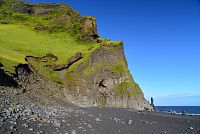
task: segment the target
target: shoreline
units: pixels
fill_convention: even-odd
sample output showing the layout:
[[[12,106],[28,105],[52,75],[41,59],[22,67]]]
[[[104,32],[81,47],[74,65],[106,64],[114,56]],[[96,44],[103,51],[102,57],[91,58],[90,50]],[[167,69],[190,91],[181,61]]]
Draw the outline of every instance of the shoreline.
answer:
[[[168,114],[175,115],[179,115],[194,116],[200,116],[200,106],[155,106],[155,107],[154,111],[157,112],[170,113]]]

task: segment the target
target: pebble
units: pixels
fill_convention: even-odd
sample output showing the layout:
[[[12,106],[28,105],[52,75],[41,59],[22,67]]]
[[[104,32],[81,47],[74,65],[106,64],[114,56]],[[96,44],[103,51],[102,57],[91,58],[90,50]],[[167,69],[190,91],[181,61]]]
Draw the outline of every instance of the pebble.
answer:
[[[100,120],[100,118],[95,118],[95,121],[99,122]]]
[[[92,128],[91,124],[88,124],[87,128],[88,126],[88,128]]]
[[[191,130],[195,129],[193,127],[189,127],[190,131]]]
[[[128,122],[129,125],[133,123],[132,122],[134,121],[130,120]]]
[[[29,128],[30,131],[33,131],[33,128]]]
[[[115,120],[117,122],[121,121],[120,120],[120,119],[114,117],[113,120]]]

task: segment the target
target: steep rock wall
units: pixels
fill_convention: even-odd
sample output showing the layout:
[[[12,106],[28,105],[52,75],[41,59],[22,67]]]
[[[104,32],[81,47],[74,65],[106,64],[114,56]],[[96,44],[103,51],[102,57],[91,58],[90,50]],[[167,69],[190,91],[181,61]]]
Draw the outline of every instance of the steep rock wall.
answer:
[[[137,83],[135,83],[128,69],[125,57],[122,43],[115,46],[108,46],[103,44],[92,53],[86,63],[81,63],[75,72],[67,72],[67,76],[65,88],[65,96],[71,101],[75,104],[83,107],[92,106],[115,107],[124,108],[132,108],[140,110],[146,110],[146,109],[150,110],[154,109],[150,105],[145,99],[143,94],[140,88]]]

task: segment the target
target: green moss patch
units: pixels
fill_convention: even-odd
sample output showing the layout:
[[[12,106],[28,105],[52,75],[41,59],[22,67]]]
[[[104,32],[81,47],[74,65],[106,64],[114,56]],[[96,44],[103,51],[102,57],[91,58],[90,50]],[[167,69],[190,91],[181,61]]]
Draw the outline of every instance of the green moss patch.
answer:
[[[122,41],[111,41],[110,39],[102,38],[98,38],[97,41],[98,42],[102,45],[101,46],[108,50],[115,50],[119,48],[123,43]]]
[[[116,88],[116,92],[117,90],[116,96],[120,96],[124,94],[128,94],[136,97],[141,94],[142,91],[141,90],[138,84],[137,85],[134,81],[132,82],[123,82],[117,86],[116,86],[115,90]]]

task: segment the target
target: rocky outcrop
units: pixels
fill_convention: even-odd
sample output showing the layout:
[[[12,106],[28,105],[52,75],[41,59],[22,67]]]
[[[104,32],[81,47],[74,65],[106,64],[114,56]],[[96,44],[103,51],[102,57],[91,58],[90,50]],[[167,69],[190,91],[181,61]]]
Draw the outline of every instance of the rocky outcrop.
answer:
[[[34,14],[33,5],[34,7],[34,5],[30,3],[26,3],[18,2],[14,4],[13,2],[13,5],[10,7],[12,11],[20,13],[29,14]]]
[[[30,69],[28,64],[19,64],[16,68],[15,72],[16,70],[16,76],[18,79],[20,83],[20,85],[24,86],[24,88],[27,88],[27,85],[31,84],[29,83],[34,83],[34,78],[35,80],[33,72],[30,70],[32,69]]]
[[[68,59],[68,63],[66,64],[59,65],[55,65],[53,68],[53,71],[60,71],[68,68],[73,64],[83,58],[82,55],[83,54],[79,52],[75,54],[75,55]]]
[[[80,52],[76,53],[75,55],[68,59],[68,66],[70,66],[76,62],[83,58],[82,53]]]
[[[66,78],[65,94],[68,99],[75,104],[81,106],[86,107],[95,106],[112,107],[129,108],[133,108],[141,110],[153,110],[152,106],[146,101],[142,92],[140,88],[134,81],[127,68],[127,65],[124,54],[123,46],[120,42],[117,47],[111,47],[102,45],[102,46],[94,51],[90,56],[86,64],[82,63],[75,72],[68,72]]]
[[[53,67],[53,71],[60,71],[68,68],[68,65],[64,64],[60,65],[56,65]]]
[[[88,16],[84,16],[86,17],[83,17],[81,22],[80,29],[83,35],[83,39],[86,40],[96,40],[99,36],[97,32],[97,30],[96,19],[94,17]]]
[[[37,77],[37,74],[33,74],[35,73],[31,70],[30,65],[26,64],[20,64],[16,67],[15,71],[16,73],[16,77],[18,80],[18,82],[21,87],[23,91],[23,92],[39,89],[43,89],[45,84],[43,79],[39,79],[39,77]]]

